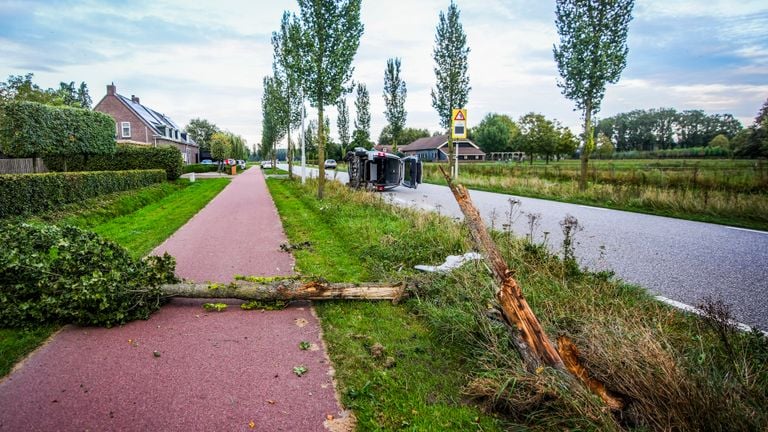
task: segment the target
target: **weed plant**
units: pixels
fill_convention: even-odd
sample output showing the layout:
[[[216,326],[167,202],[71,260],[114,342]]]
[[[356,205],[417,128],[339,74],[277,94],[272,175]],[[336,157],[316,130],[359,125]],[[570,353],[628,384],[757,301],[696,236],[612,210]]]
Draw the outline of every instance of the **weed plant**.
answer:
[[[416,264],[442,262],[446,255],[467,252],[469,234],[464,226],[438,215],[388,205],[381,195],[354,191],[326,182],[326,199],[315,201],[313,181],[304,189],[295,182],[269,180],[291,242],[313,241],[313,257],[295,253],[300,270],[335,280],[410,280],[412,298],[399,307],[384,304],[332,303],[318,307],[332,358],[337,367],[344,403],[356,410],[361,430],[407,428],[436,430],[468,428],[465,419],[447,426],[437,418],[426,420],[427,413],[446,417],[446,405],[439,410],[409,398],[412,393],[428,400],[458,403],[452,385],[460,382],[461,393],[493,414],[503,416],[507,428],[541,430],[766,430],[768,423],[768,343],[761,333],[740,333],[711,324],[723,313],[711,313],[709,318],[688,315],[656,301],[642,289],[612,280],[609,273],[587,273],[573,265],[573,257],[562,258],[548,253],[545,247],[501,231],[492,234],[549,337],[568,335],[579,347],[581,359],[590,372],[629,402],[621,413],[611,413],[597,398],[550,367],[529,374],[511,344],[507,327],[488,316],[494,304],[494,284],[483,262],[471,263],[447,275],[417,274],[411,268]],[[368,348],[386,337],[384,344],[395,356],[397,366],[390,370],[370,358]],[[409,325],[424,326],[420,336],[408,335]],[[435,385],[429,374],[439,374],[444,384]],[[572,220],[563,224],[577,237]],[[407,410],[414,406],[419,415],[409,415]],[[408,363],[408,372],[398,369]],[[301,207],[305,213],[289,211]]]

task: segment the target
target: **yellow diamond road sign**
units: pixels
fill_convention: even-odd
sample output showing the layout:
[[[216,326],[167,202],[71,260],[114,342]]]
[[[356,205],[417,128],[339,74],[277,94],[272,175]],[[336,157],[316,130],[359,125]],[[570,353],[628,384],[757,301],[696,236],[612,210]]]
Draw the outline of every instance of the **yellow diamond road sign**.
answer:
[[[453,139],[467,139],[467,127],[466,123],[467,111],[466,109],[452,109],[451,126],[451,134]]]

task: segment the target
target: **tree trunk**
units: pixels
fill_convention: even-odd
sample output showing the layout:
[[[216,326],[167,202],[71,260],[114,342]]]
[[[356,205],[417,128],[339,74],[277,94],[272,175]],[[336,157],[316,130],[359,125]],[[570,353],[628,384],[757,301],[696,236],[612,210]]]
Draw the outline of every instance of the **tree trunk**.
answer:
[[[232,284],[201,284],[189,283],[169,284],[162,287],[163,293],[167,296],[194,298],[233,298],[247,300],[323,300],[338,299],[361,300],[392,300],[397,301],[406,295],[405,284],[387,284],[371,283],[361,284],[308,282],[295,279],[278,279],[261,283],[240,281]]]
[[[288,170],[288,178],[293,180],[293,173],[292,169],[293,165],[291,133],[291,125],[292,115],[291,108],[290,89],[287,93],[287,102],[289,112],[288,115],[287,140],[288,150],[287,148]]]
[[[323,108],[322,99],[319,97],[318,110],[318,165],[319,170],[318,183],[318,189],[317,196],[319,200],[323,199],[325,179],[325,171],[324,167],[325,153],[325,137],[323,117]]]
[[[591,122],[591,105],[588,104],[585,111],[585,139],[584,146],[581,153],[581,170],[579,182],[579,191],[586,191],[587,181],[587,176],[589,156],[593,147],[593,140]]]
[[[465,217],[466,222],[475,243],[485,256],[500,287],[496,292],[496,297],[500,304],[505,321],[519,330],[519,336],[532,354],[534,362],[529,359],[528,368],[534,370],[539,366],[539,362],[565,371],[564,365],[557,351],[550,341],[524,297],[521,289],[514,278],[512,273],[489,234],[480,214],[474,206],[465,187],[459,184],[454,184],[448,175],[442,171]]]
[[[496,298],[500,305],[503,319],[510,329],[511,335],[521,357],[529,371],[534,373],[541,363],[568,373],[578,379],[594,393],[602,398],[612,410],[623,409],[624,403],[621,397],[611,392],[598,380],[590,376],[586,368],[581,365],[578,358],[578,351],[573,343],[565,336],[558,338],[559,349],[555,348],[525,299],[521,289],[489,234],[480,214],[474,206],[465,187],[452,182],[448,174],[440,167],[465,217],[465,221],[476,245],[483,253],[500,287],[496,292]]]

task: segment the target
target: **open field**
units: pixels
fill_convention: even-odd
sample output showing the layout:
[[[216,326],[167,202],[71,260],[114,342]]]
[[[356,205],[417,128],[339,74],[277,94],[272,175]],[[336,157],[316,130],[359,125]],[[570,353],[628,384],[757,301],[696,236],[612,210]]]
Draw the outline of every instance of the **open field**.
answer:
[[[388,206],[379,195],[352,192],[332,182],[326,183],[326,200],[315,201],[313,181],[305,190],[296,183],[276,179],[268,180],[291,243],[308,241],[311,246],[296,252],[297,264],[302,273],[334,280],[404,280],[417,283],[413,298],[398,306],[336,302],[318,305],[331,358],[336,366],[343,401],[361,420],[361,430],[409,428],[467,429],[458,411],[468,408],[460,401],[472,400],[500,418],[486,420],[505,428],[608,430],[634,429],[679,430],[725,429],[760,430],[768,425],[765,406],[768,383],[768,343],[760,334],[740,334],[709,320],[688,316],[658,302],[641,289],[610,280],[610,273],[587,274],[535,245],[501,232],[494,236],[550,337],[566,334],[580,347],[582,359],[593,374],[632,401],[620,417],[610,415],[599,400],[580,389],[563,387],[562,377],[547,368],[536,374],[526,373],[503,328],[485,316],[494,289],[483,265],[471,265],[445,276],[414,274],[413,264],[439,264],[445,256],[469,250],[467,230],[441,217]],[[379,342],[396,363],[389,367],[371,350]],[[427,338],[403,334],[403,327],[423,328]],[[413,392],[426,401],[411,409]],[[418,354],[429,351],[431,364]],[[447,352],[435,351],[435,343]],[[458,379],[446,371],[458,371]]]
[[[127,248],[133,256],[138,257],[145,255],[158,245],[203,207],[228,184],[229,179],[213,179],[193,183],[183,180],[155,185],[146,188],[113,194],[89,200],[82,203],[70,205],[59,211],[37,216],[34,220],[41,220],[50,223],[68,224],[95,231]],[[59,326],[53,325],[27,329],[0,329],[0,378],[9,372],[13,365],[47,339]]]
[[[482,163],[461,165],[459,181],[469,188],[625,210],[759,229],[768,230],[768,165],[764,161],[746,160],[623,160],[590,161],[589,184],[586,191],[578,190],[579,166],[577,160],[564,160],[547,164],[538,161],[532,165],[526,163]],[[445,184],[437,164],[425,164],[424,180],[431,183]]]

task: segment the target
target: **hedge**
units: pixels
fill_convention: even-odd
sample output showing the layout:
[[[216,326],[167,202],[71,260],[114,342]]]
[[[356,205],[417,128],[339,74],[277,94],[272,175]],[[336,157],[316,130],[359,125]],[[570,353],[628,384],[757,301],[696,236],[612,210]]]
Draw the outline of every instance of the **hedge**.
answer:
[[[70,107],[56,107],[33,102],[15,101],[0,106],[0,152],[10,157],[30,157],[56,155],[89,154],[110,154],[115,152],[115,121],[109,116],[99,112]]]
[[[165,181],[166,175],[163,170],[134,170],[132,171],[111,171],[66,173],[21,174],[0,175],[0,218],[18,215],[33,214],[56,209],[63,205],[115,192],[140,188]]]
[[[180,150],[176,147],[166,146],[155,147],[120,144],[114,154],[90,156],[80,155],[53,157],[47,157],[43,160],[50,171],[112,171],[158,169],[165,169],[168,181],[178,179],[183,172],[183,162]]]
[[[630,151],[616,152],[607,158],[620,159],[633,159],[680,158],[705,158],[709,157],[716,158],[730,157],[730,150],[720,147],[715,146],[713,147],[695,147],[687,148],[665,149],[649,151]]]

